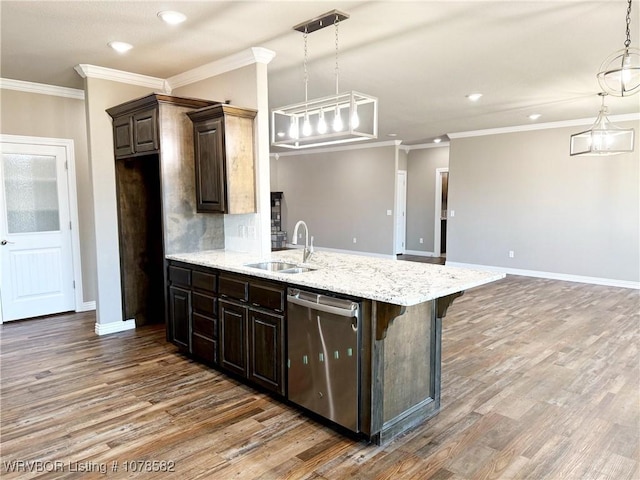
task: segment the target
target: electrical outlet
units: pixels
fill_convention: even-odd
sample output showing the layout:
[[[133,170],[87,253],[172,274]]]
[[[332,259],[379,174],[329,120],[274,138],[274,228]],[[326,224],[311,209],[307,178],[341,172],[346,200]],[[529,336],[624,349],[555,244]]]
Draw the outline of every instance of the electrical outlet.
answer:
[[[419,241],[420,244],[423,244],[424,243],[424,239],[422,238],[420,238]]]
[[[510,250],[508,254],[509,254],[509,258],[514,258],[514,251],[512,250]]]
[[[455,217],[455,210],[451,210],[449,214],[450,217]]]
[[[357,243],[357,238],[355,237],[353,237],[353,242],[354,244]]]

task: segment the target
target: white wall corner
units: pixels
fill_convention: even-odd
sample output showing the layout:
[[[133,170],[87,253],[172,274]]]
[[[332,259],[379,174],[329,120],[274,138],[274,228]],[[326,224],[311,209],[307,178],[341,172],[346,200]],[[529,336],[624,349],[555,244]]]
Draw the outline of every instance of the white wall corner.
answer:
[[[74,68],[79,75],[83,78],[93,78],[102,79],[151,88],[157,91],[167,93],[168,82],[164,79],[118,70],[103,67],[86,64],[77,64]]]
[[[83,100],[85,99],[85,94],[83,90],[71,88],[38,83],[2,78],[0,78],[0,88],[10,90],[54,96]]]
[[[95,327],[95,333],[100,336],[124,331],[134,329],[136,328],[135,321],[132,319],[130,320],[105,323],[100,323],[96,322]]]
[[[237,53],[176,75],[166,79],[171,89],[178,88],[187,85],[234,70],[256,63],[269,63],[275,56],[275,52],[261,47],[252,47]]]

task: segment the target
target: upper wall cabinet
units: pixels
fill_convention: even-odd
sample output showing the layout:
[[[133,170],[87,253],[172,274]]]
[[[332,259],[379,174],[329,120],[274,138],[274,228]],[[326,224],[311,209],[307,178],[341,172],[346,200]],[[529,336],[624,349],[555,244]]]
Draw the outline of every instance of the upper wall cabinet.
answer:
[[[106,111],[113,119],[114,150],[116,158],[123,158],[159,152],[160,146],[159,104],[163,103],[192,108],[197,108],[214,103],[210,101],[157,94],[152,94],[109,109]]]
[[[187,113],[193,123],[194,131],[194,144],[196,195],[197,211],[235,214],[256,213],[255,176],[254,127],[254,119],[258,111],[224,104],[219,104]]]

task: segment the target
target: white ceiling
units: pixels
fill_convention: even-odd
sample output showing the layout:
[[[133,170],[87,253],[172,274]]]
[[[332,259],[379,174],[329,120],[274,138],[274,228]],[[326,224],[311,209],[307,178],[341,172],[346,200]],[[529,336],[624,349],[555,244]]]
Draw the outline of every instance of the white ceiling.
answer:
[[[340,90],[357,90],[379,98],[379,140],[394,132],[404,145],[421,144],[448,133],[531,124],[528,114],[541,113],[540,123],[595,117],[600,103],[596,73],[606,56],[623,47],[627,1],[623,0],[453,1],[170,1],[0,1],[1,40],[1,77],[82,89],[82,80],[74,70],[76,64],[89,64],[163,78],[167,78],[252,47],[265,47],[277,53],[268,67],[270,107],[303,101],[303,37],[291,27],[335,8],[351,15],[340,26]],[[309,98],[333,94],[335,34],[332,27],[309,34]],[[640,95],[627,98],[607,97],[612,115],[640,112]],[[179,26],[167,26],[155,16],[160,10],[179,10],[189,17]],[[134,44],[134,49],[121,56],[105,46],[114,39]],[[632,47],[640,41],[638,5],[634,5],[631,28]],[[475,91],[485,94],[478,103],[470,103],[464,96]]]

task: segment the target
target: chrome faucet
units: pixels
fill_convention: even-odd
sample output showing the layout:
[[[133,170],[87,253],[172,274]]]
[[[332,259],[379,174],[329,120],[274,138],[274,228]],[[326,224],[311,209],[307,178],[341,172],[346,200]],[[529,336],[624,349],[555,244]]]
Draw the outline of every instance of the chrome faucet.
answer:
[[[314,252],[313,245],[313,236],[311,236],[311,241],[309,244],[309,231],[307,226],[304,221],[301,220],[296,223],[293,234],[292,244],[297,245],[298,235],[298,229],[302,224],[305,228],[305,246],[303,252],[303,263],[306,263],[313,253]]]

